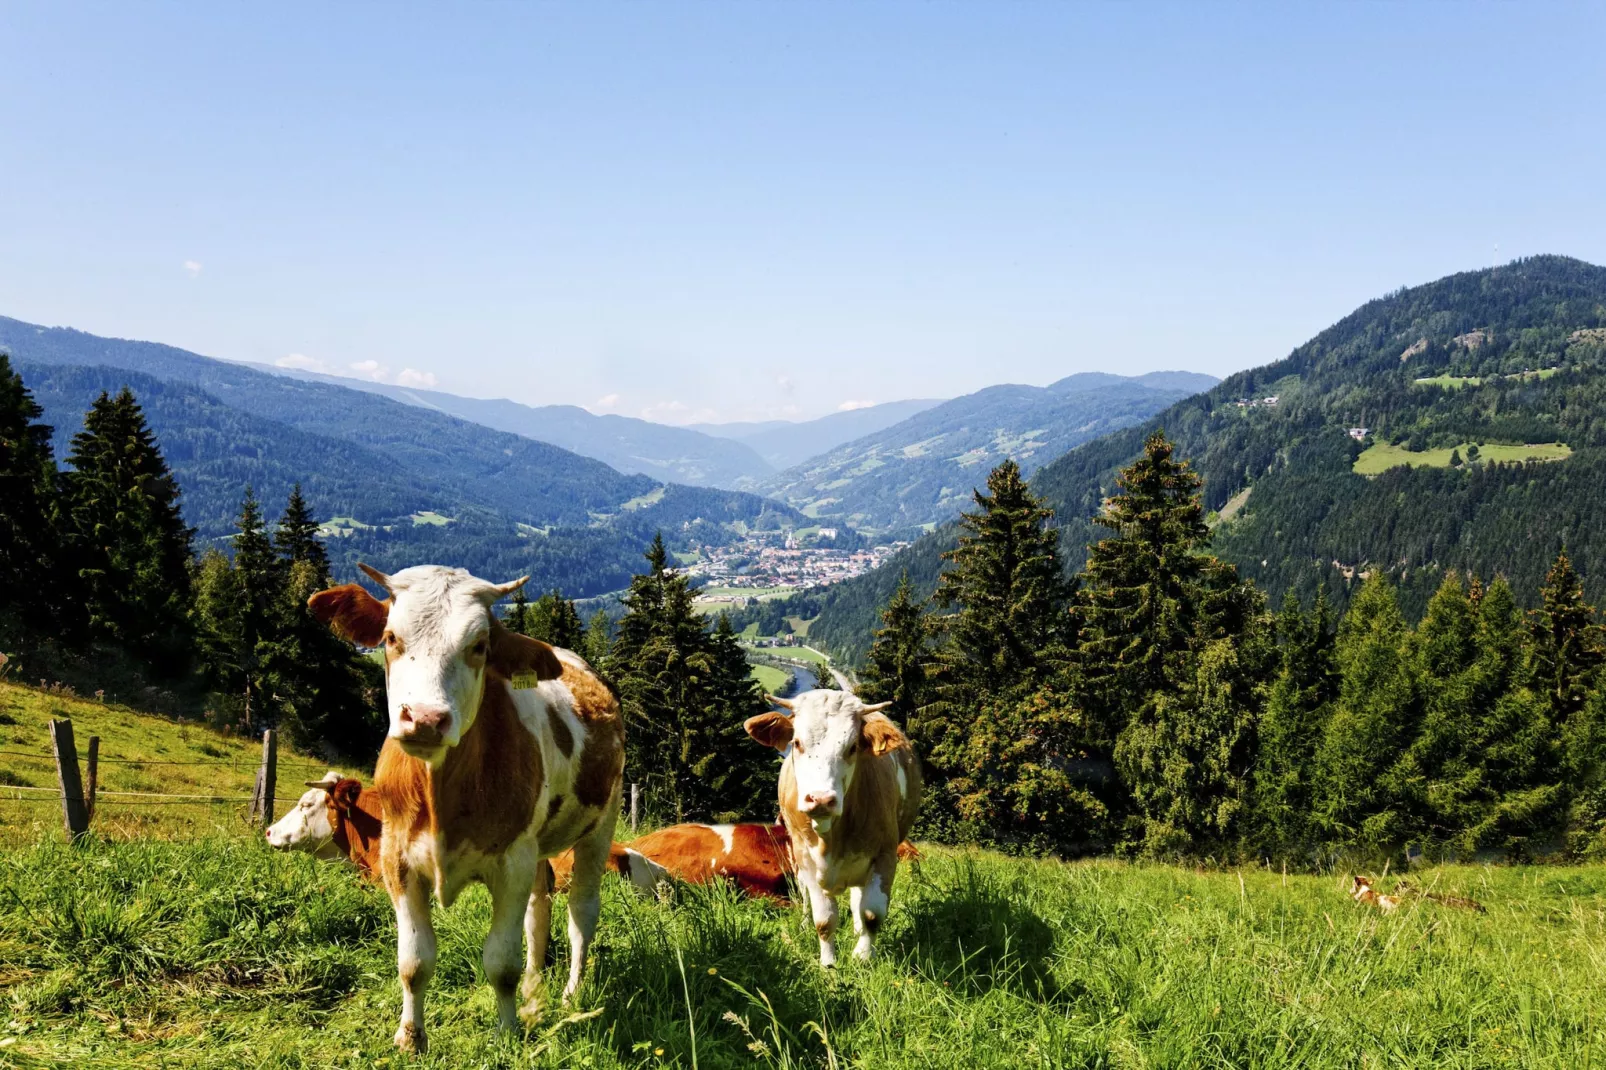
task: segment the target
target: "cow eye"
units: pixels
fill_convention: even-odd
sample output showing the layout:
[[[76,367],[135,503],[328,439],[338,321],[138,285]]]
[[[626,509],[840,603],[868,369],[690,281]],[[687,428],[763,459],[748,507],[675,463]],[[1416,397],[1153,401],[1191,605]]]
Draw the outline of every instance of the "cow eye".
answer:
[[[479,639],[471,648],[471,653],[477,657],[481,657],[485,656],[488,650],[488,642],[484,639]]]
[[[800,741],[794,741],[793,745],[796,753],[800,755],[804,753],[804,747]]]

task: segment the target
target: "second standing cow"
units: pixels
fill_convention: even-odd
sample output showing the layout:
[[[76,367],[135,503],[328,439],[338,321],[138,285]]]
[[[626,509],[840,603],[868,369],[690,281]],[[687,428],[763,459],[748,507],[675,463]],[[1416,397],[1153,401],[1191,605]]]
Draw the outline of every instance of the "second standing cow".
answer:
[[[907,838],[919,808],[922,785],[919,763],[905,734],[881,712],[888,704],[866,705],[850,693],[816,689],[790,700],[770,699],[790,713],[771,712],[747,720],[744,727],[756,741],[786,753],[780,772],[778,796],[782,819],[789,832],[798,881],[810,902],[823,967],[835,966],[834,935],[838,920],[836,897],[849,890],[856,936],[855,956],[863,960],[871,958],[874,936],[886,916],[901,843]]]

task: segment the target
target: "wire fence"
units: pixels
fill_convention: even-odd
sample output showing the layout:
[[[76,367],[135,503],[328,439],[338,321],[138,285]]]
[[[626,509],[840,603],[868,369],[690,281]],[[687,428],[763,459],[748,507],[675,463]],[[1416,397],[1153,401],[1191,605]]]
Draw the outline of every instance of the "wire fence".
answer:
[[[128,807],[250,807],[250,821],[272,822],[280,777],[297,786],[294,796],[299,796],[299,782],[325,776],[330,765],[301,758],[279,759],[275,732],[264,733],[261,759],[243,755],[211,760],[100,757],[98,739],[90,737],[85,778],[72,737],[70,721],[51,723],[52,750],[39,752],[16,749],[0,749],[0,759],[21,759],[54,767],[58,784],[51,786],[0,782],[0,803],[39,804],[62,807],[70,836],[82,835],[104,806],[120,811]],[[202,781],[198,791],[155,791],[106,788],[99,783],[98,770],[105,765],[139,772],[151,768],[185,770],[180,779]],[[255,784],[247,794],[232,794],[225,790],[207,791],[206,776],[192,776],[190,770],[223,769],[238,774],[255,771]]]

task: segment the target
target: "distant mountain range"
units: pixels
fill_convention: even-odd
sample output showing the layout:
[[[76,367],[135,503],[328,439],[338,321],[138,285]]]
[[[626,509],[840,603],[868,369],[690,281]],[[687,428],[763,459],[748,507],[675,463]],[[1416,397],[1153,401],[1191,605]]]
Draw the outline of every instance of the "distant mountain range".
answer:
[[[1606,268],[1559,256],[1544,256],[1448,277],[1370,301],[1276,362],[1241,373],[1130,426],[1072,450],[1038,470],[1031,485],[1055,509],[1067,566],[1079,568],[1088,544],[1109,534],[1092,521],[1150,432],[1162,428],[1204,478],[1203,497],[1215,529],[1214,550],[1262,587],[1273,605],[1289,590],[1309,600],[1319,588],[1339,607],[1370,571],[1382,569],[1399,585],[1403,608],[1418,615],[1448,570],[1508,578],[1518,599],[1531,605],[1557,551],[1565,547],[1595,603],[1606,599],[1606,277]],[[855,657],[866,649],[879,611],[905,570],[924,591],[932,590],[955,529],[947,524],[895,557],[882,569],[822,591],[789,612],[820,615],[810,627],[810,640]]]
[[[836,517],[856,527],[898,530],[950,520],[967,504],[992,467],[1007,457],[1015,459],[1028,473],[1073,447],[1105,433],[1140,421],[1187,395],[1209,388],[1220,380],[1197,372],[1157,372],[1130,378],[1104,373],[1078,373],[1047,386],[997,385],[946,402],[928,404],[915,414],[805,461],[759,484],[758,489],[818,518]]]
[[[647,475],[659,480],[724,488],[756,483],[777,469],[741,440],[619,415],[599,415],[575,405],[531,406],[505,399],[474,399],[442,392],[253,364],[260,370],[382,395],[403,403],[452,415],[484,426],[552,444],[605,463],[622,473]]]
[[[833,449],[841,444],[878,432],[942,403],[941,399],[914,399],[890,402],[831,414],[813,420],[796,422],[782,421],[687,425],[710,436],[735,440],[751,448],[772,467],[765,475],[788,468]]]
[[[99,392],[129,385],[139,397],[183,490],[185,518],[207,540],[228,534],[245,485],[252,484],[271,515],[281,506],[293,482],[301,481],[320,516],[339,518],[330,553],[348,576],[358,555],[384,569],[430,560],[466,566],[485,575],[532,573],[537,587],[560,586],[573,596],[618,589],[636,569],[642,548],[658,529],[674,544],[721,541],[748,527],[789,528],[805,522],[798,512],[756,495],[658,482],[526,437],[492,429],[437,411],[332,384],[285,377],[155,343],[120,340],[0,318],[0,348],[9,352],[55,428],[58,457],[65,458],[84,411]]]

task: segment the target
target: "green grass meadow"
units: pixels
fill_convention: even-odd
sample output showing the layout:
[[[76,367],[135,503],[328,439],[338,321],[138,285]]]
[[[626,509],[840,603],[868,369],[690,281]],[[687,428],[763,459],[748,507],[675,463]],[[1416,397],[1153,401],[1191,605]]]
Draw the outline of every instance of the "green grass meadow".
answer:
[[[1386,443],[1376,443],[1360,453],[1354,462],[1353,472],[1365,476],[1377,475],[1392,468],[1403,466],[1422,467],[1450,467],[1452,452],[1458,450],[1464,461],[1471,443],[1463,443],[1451,448],[1412,451],[1403,446]],[[1571,448],[1561,443],[1540,443],[1536,444],[1480,444],[1479,463],[1499,463],[1564,460],[1572,454]]]
[[[0,795],[0,1067],[1135,1067],[1584,1067],[1606,1063],[1606,867],[1450,867],[1411,874],[1418,885],[1481,900],[1485,914],[1414,900],[1390,916],[1351,902],[1345,872],[1317,876],[1098,861],[1065,863],[927,846],[918,867],[901,866],[875,963],[819,969],[812,926],[801,907],[745,901],[726,887],[678,888],[659,901],[639,896],[609,877],[592,970],[574,1008],[552,1005],[518,1036],[498,1039],[479,961],[490,905],[482,888],[435,914],[441,956],[428,1004],[431,1054],[405,1058],[390,1046],[399,1010],[392,911],[384,894],[344,866],[271,851],[231,813],[199,825],[164,806],[140,823],[117,822],[107,808],[83,843],[64,844],[57,809],[11,800]],[[105,748],[185,755],[253,746],[186,725],[10,686],[0,690],[3,746],[37,749],[45,713],[71,714],[82,738],[93,721]],[[566,956],[561,909],[554,916],[554,945]]]

